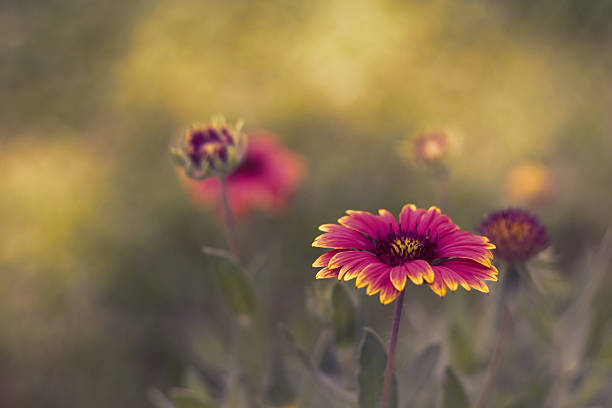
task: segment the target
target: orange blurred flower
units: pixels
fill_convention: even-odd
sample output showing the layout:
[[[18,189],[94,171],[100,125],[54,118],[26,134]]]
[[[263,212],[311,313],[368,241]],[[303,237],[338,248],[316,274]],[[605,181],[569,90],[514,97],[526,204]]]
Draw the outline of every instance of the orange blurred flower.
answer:
[[[549,168],[540,163],[534,162],[527,162],[516,166],[510,170],[506,177],[505,186],[506,193],[514,203],[523,204],[546,201],[551,197],[553,188],[552,177]]]

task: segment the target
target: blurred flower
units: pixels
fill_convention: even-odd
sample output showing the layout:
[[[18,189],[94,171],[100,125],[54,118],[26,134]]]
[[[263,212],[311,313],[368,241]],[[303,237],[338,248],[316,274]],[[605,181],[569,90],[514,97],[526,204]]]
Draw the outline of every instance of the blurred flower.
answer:
[[[505,185],[507,194],[513,202],[526,203],[544,201],[550,197],[552,192],[552,178],[549,169],[542,164],[533,162],[520,164],[512,169],[507,175]]]
[[[490,250],[494,247],[487,238],[463,231],[435,206],[425,210],[410,204],[403,206],[398,222],[388,210],[379,210],[379,216],[365,211],[347,211],[348,215],[338,219],[339,224],[324,224],[318,228],[325,233],[314,239],[313,246],[333,249],[323,254],[313,263],[313,267],[323,267],[316,275],[317,279],[334,278],[349,280],[356,278],[356,286],[360,288],[366,286],[368,296],[380,292],[380,300],[384,305],[392,302],[404,289],[408,277],[415,285],[420,285],[425,281],[436,294],[444,297],[447,287],[453,291],[460,285],[467,290],[471,288],[488,293],[488,288],[482,280],[497,281],[497,269],[491,264],[492,254]]]
[[[253,209],[259,209],[272,212],[283,210],[291,196],[297,188],[303,178],[305,167],[301,156],[281,146],[274,135],[263,131],[249,133],[249,146],[243,161],[227,178],[228,199],[233,213],[238,217],[245,215]],[[220,183],[217,177],[203,181],[188,180],[188,187],[195,202],[204,205],[220,205]]]
[[[421,135],[414,140],[413,145],[415,157],[420,160],[427,162],[430,162],[442,159],[446,155],[448,147],[448,138],[446,133],[442,132],[435,132]]]
[[[221,117],[213,119],[208,125],[195,124],[187,130],[182,145],[171,150],[174,159],[184,170],[185,174],[190,178],[197,179],[203,179],[211,176],[228,174],[236,168],[242,161],[247,148],[247,137],[241,132],[242,122],[232,126],[227,125],[225,119]]]
[[[501,258],[510,262],[522,262],[527,260],[535,255],[547,247],[549,243],[548,236],[545,228],[536,217],[521,209],[506,209],[491,214],[483,220],[479,228],[479,233],[489,238],[496,246],[496,254]]]

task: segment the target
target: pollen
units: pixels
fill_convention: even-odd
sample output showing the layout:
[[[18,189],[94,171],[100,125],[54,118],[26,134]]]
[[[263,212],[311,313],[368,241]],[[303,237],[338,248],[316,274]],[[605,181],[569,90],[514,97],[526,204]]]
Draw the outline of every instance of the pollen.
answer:
[[[395,239],[394,241],[390,243],[392,249],[397,257],[409,258],[411,257],[423,248],[423,244],[422,244],[416,239],[408,237],[404,237]]]
[[[380,237],[377,241],[377,254],[387,265],[399,265],[411,260],[420,259],[431,261],[434,257],[435,247],[435,243],[431,241],[429,235],[419,235],[414,232],[410,232],[400,229],[399,231],[391,233],[385,237]]]

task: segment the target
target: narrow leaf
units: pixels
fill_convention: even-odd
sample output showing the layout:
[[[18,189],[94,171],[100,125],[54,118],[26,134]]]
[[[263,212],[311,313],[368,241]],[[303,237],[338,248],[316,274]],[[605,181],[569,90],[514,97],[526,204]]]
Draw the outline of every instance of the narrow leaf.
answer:
[[[335,333],[336,341],[339,346],[349,346],[353,344],[357,341],[358,334],[357,315],[353,302],[343,285],[339,284],[335,284],[332,290],[332,304],[333,308],[332,315],[332,320]]]
[[[255,301],[255,295],[251,284],[241,267],[227,258],[220,256],[216,256],[217,262],[213,263],[220,290],[226,302],[234,312],[240,315],[250,315],[254,307]]]
[[[440,356],[441,348],[440,343],[433,343],[426,347],[411,363],[406,371],[406,383],[410,391],[408,400],[410,401],[414,400],[430,381],[435,371]]]
[[[445,373],[443,395],[443,408],[469,408],[469,402],[462,384],[454,371],[451,367],[447,367]]]
[[[359,408],[378,408],[381,402],[382,392],[387,356],[385,348],[379,336],[371,328],[365,328],[359,351],[359,370],[358,374],[359,392],[358,396]],[[394,374],[391,389],[391,396],[389,402],[389,408],[397,408],[397,381]]]
[[[195,390],[188,389],[182,388],[178,388],[171,391],[171,399],[173,403],[176,408],[213,408],[214,404],[203,394]]]

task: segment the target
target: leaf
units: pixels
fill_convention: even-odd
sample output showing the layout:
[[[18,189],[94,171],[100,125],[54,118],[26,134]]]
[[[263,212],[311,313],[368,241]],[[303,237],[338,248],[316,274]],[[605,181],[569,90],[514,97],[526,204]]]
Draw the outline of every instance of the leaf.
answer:
[[[406,382],[409,386],[410,391],[408,400],[411,401],[415,399],[418,395],[428,384],[435,370],[440,356],[441,348],[440,343],[432,343],[423,350],[411,363],[407,371]]]
[[[359,408],[376,408],[380,407],[387,356],[385,348],[379,336],[371,328],[364,328],[363,338],[360,345],[359,352],[359,369],[358,376],[359,392],[358,396]],[[397,380],[394,374],[392,382],[389,404],[389,408],[397,408]]]
[[[332,377],[339,377],[341,373],[341,368],[340,363],[338,360],[337,352],[333,341],[329,341],[324,350],[319,363],[318,367],[320,371]]]
[[[240,315],[250,315],[254,308],[255,302],[255,295],[251,283],[246,276],[242,268],[230,258],[223,256],[215,256],[217,261],[213,263],[220,290],[226,302],[234,312]]]
[[[187,389],[197,392],[204,396],[209,400],[211,399],[207,386],[203,378],[197,370],[193,368],[189,368],[186,373],[185,378],[185,384]]]
[[[196,390],[189,389],[183,388],[176,388],[171,391],[171,399],[173,403],[176,408],[212,408],[215,406],[206,395]]]
[[[449,335],[450,343],[450,351],[453,364],[465,371],[473,371],[478,368],[479,364],[473,344],[473,343],[466,332],[458,323],[454,323],[451,327]]]
[[[332,391],[334,395],[348,403],[352,406],[358,401],[354,393],[343,388],[340,384],[336,383],[333,379],[313,366],[307,354],[296,345],[293,335],[291,333],[284,325],[280,324],[279,328],[286,342],[290,347],[294,354],[320,384],[325,386],[328,390]]]
[[[469,408],[469,401],[462,385],[454,370],[450,367],[446,367],[443,389],[443,408]]]
[[[343,285],[336,283],[332,289],[332,321],[335,333],[336,341],[339,346],[349,346],[353,344],[357,341],[358,334],[357,315],[353,302]]]
[[[177,408],[172,403],[161,391],[156,388],[150,388],[147,392],[148,399],[152,403],[154,407],[159,408]]]

